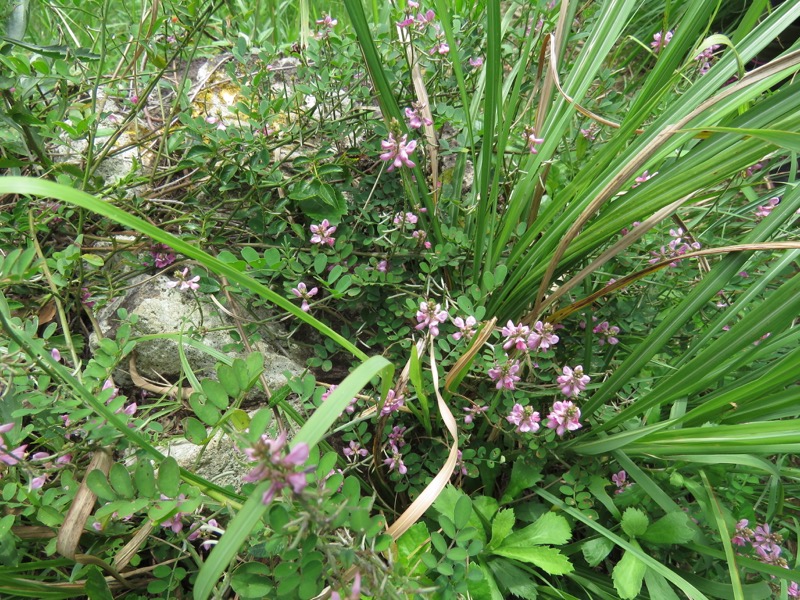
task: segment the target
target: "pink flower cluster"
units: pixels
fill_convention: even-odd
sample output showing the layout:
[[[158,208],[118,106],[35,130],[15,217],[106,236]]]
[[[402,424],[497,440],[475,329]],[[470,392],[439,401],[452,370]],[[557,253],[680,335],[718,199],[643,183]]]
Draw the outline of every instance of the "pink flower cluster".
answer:
[[[313,235],[310,240],[310,243],[315,244],[333,246],[336,240],[331,235],[337,230],[336,226],[332,226],[327,219],[324,219],[319,225],[311,225],[310,230]]]
[[[393,224],[401,228],[408,224],[415,225],[418,221],[418,216],[411,212],[399,212],[394,216],[393,220]]]
[[[447,311],[442,309],[440,304],[435,304],[429,301],[422,301],[416,315],[418,323],[414,329],[421,330],[427,327],[432,337],[436,337],[439,333],[439,325],[447,320],[448,316]]]
[[[14,466],[24,459],[25,451],[27,444],[19,446],[10,451],[4,434],[9,432],[14,428],[15,423],[11,422],[0,425],[0,462],[1,462],[9,466]]]
[[[179,286],[180,291],[191,290],[197,290],[199,287],[200,276],[189,277],[189,272],[188,267],[180,271],[175,271],[173,275],[176,279],[166,283],[166,288],[174,288]]]
[[[541,418],[539,412],[535,411],[529,406],[524,407],[520,404],[516,403],[511,412],[506,418],[508,422],[516,426],[516,432],[521,433],[535,433],[539,431]]]
[[[625,470],[622,470],[615,474],[611,478],[612,482],[616,485],[617,489],[614,494],[620,494],[632,485],[633,485],[633,482],[627,480],[627,474]]]
[[[593,327],[593,332],[597,337],[598,345],[602,346],[607,343],[610,345],[615,345],[620,342],[616,336],[621,332],[619,327],[610,325],[608,321],[604,321]]]
[[[387,173],[402,166],[413,168],[417,165],[410,160],[409,156],[416,148],[417,144],[417,140],[407,141],[407,134],[404,134],[398,138],[395,133],[390,133],[388,139],[381,142],[381,146],[384,151],[380,156],[381,160],[391,163],[387,169]]]
[[[556,401],[547,417],[546,427],[555,430],[557,435],[561,437],[568,431],[574,431],[582,427],[580,421],[581,413],[579,408],[570,401]],[[516,433],[535,433],[540,430],[541,415],[530,406],[523,406],[517,403],[506,418],[508,422],[516,426]]]
[[[721,46],[717,44],[713,44],[713,45],[703,51],[694,58],[700,63],[700,75],[706,74],[711,67],[711,64],[710,64],[714,54]]]
[[[404,111],[406,116],[409,128],[414,129],[420,129],[423,125],[428,126],[432,125],[433,121],[425,116],[422,111],[425,107],[425,103],[413,102],[411,107],[406,107]]]
[[[489,407],[487,406],[482,406],[472,405],[468,407],[464,407],[464,411],[467,413],[464,419],[465,424],[469,424],[473,422],[474,418],[479,415],[488,411]]]
[[[568,397],[572,397],[576,396],[585,389],[590,380],[589,376],[584,374],[582,366],[578,365],[573,369],[568,366],[563,366],[563,375],[557,377],[557,381],[563,394]]]
[[[663,34],[663,37],[661,32],[654,33],[653,40],[650,45],[654,50],[655,52],[659,52],[668,45],[672,38],[675,33],[671,30]]]
[[[559,338],[555,333],[555,327],[550,323],[539,321],[535,323],[532,329],[521,323],[516,325],[510,319],[501,331],[505,338],[503,345],[504,350],[510,350],[512,347],[517,350],[524,352],[541,350],[545,351],[558,343]]]
[[[389,443],[391,455],[382,461],[388,466],[389,471],[396,470],[402,475],[407,474],[407,468],[403,462],[401,449],[407,444],[403,436],[406,430],[406,427],[394,426],[389,436]]]
[[[683,237],[684,233],[682,228],[670,229],[670,234],[673,238],[666,247],[662,246],[659,251],[651,251],[652,258],[648,261],[651,265],[663,261],[670,260],[669,266],[674,268],[682,261],[679,257],[693,250],[698,250],[702,247],[700,243],[696,241],[692,241],[687,238],[688,241],[684,241]]]
[[[259,462],[242,480],[246,482],[258,482],[270,479],[271,485],[262,497],[262,503],[268,505],[279,491],[289,486],[297,494],[301,493],[307,485],[306,476],[307,471],[295,471],[296,467],[303,465],[309,457],[309,446],[305,443],[298,443],[289,452],[284,455],[284,450],[287,440],[287,433],[283,431],[274,439],[270,439],[266,434],[262,435],[253,447],[243,450],[250,461]]]
[[[781,199],[780,197],[771,197],[765,205],[758,206],[755,215],[757,219],[762,219],[770,215],[774,208],[780,203]]]
[[[355,397],[350,400],[350,402],[345,409],[346,414],[353,414],[355,411],[358,398]],[[328,389],[322,394],[321,398],[321,402],[325,402],[330,396],[337,388],[337,385],[330,385]]]
[[[488,375],[492,381],[496,381],[496,389],[503,389],[514,390],[516,382],[520,380],[520,376],[517,375],[521,367],[519,361],[515,359],[508,358],[504,365],[499,365],[496,361],[494,368],[488,369]]]
[[[459,328],[459,331],[450,336],[457,341],[463,337],[468,340],[474,336],[475,332],[474,328],[476,327],[477,321],[474,316],[467,316],[466,320],[461,317],[455,317],[453,320],[454,325]]]
[[[781,556],[782,552],[781,544],[784,538],[779,534],[772,532],[768,524],[757,525],[754,529],[750,529],[748,519],[742,519],[737,523],[734,535],[731,541],[735,546],[744,547],[749,544],[756,553],[756,557],[763,563],[784,568],[789,568],[787,560]],[[789,584],[788,593],[788,598],[800,598],[800,587],[796,581]]]
[[[304,282],[299,282],[296,288],[292,288],[291,291],[296,297],[302,300],[301,309],[305,312],[309,312],[310,308],[309,301],[312,297],[318,293],[318,288],[314,287],[309,290]]]
[[[536,137],[536,133],[534,127],[528,125],[525,129],[523,137],[528,148],[530,153],[534,154],[538,153],[537,145],[541,145],[545,139]]]
[[[170,247],[163,244],[154,244],[149,251],[155,267],[160,269],[168,266],[175,262],[176,256]]]
[[[404,405],[404,396],[398,393],[393,389],[388,392],[381,411],[381,415],[385,416],[397,411]]]

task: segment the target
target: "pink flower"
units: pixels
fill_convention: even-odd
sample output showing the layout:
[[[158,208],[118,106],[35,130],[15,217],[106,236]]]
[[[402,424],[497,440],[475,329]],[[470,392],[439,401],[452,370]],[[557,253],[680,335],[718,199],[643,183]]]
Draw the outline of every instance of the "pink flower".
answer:
[[[753,532],[752,530],[748,528],[749,521],[746,519],[741,519],[737,524],[735,530],[735,534],[731,540],[734,545],[740,546],[744,546],[752,540]]]
[[[113,389],[112,393],[106,401],[107,404],[112,400],[117,397],[119,391],[117,387],[114,386],[113,380],[109,378],[105,380],[101,390],[102,391],[109,389]]]
[[[479,56],[475,57],[470,57],[469,62],[470,66],[474,68],[479,68],[483,65],[484,61],[483,57]]]
[[[769,199],[765,205],[758,207],[755,213],[755,216],[760,219],[769,216],[772,211],[780,202],[781,198],[779,197],[774,197]]]
[[[396,450],[406,445],[404,438],[404,434],[407,429],[406,427],[398,426],[394,426],[392,430],[388,436],[390,446]]]
[[[616,474],[612,475],[611,480],[618,488],[615,493],[619,494],[632,485],[633,482],[627,481],[627,473],[623,470],[622,470]]]
[[[566,431],[573,431],[582,427],[579,421],[581,416],[580,409],[570,401],[558,401],[554,403],[551,413],[548,416],[547,428],[555,429],[558,436],[563,436]]]
[[[465,321],[462,317],[457,317],[453,319],[454,325],[459,328],[458,332],[452,334],[452,338],[457,341],[464,337],[469,340],[475,335],[474,327],[478,324],[474,316],[468,316]]]
[[[32,479],[30,483],[30,490],[41,489],[46,481],[47,479],[47,474],[43,474],[39,476]]]
[[[292,288],[291,291],[296,297],[302,299],[301,309],[305,312],[309,312],[310,308],[309,302],[310,298],[318,293],[318,288],[314,287],[310,290],[308,290],[304,282],[299,282],[296,288]]]
[[[656,176],[659,172],[656,172],[650,175],[647,169],[641,175],[635,178],[635,183],[632,187],[634,188],[643,183]]]
[[[8,433],[9,432],[15,427],[15,423],[14,422],[11,422],[0,425],[0,434]]]
[[[545,351],[557,344],[560,338],[554,333],[555,329],[551,323],[539,321],[534,324],[533,330],[530,334],[527,341],[528,348],[534,351],[541,350]]]
[[[417,240],[418,244],[422,245],[427,249],[431,249],[431,243],[427,239],[427,233],[423,230],[416,230],[412,233],[412,237]]]
[[[388,467],[389,471],[396,470],[402,475],[407,474],[407,468],[404,464],[402,460],[402,455],[395,449],[394,449],[391,457],[387,458],[383,461]]]
[[[364,448],[356,441],[350,441],[349,446],[350,447],[344,448],[343,452],[346,457],[351,458],[358,456],[365,457],[368,455],[368,451]]]
[[[523,137],[527,146],[528,146],[530,153],[535,154],[539,153],[536,146],[542,144],[545,140],[542,138],[537,138],[535,132],[534,128],[531,126],[527,126],[525,130]]]
[[[650,45],[657,52],[666,47],[671,40],[673,36],[674,32],[670,30],[665,33],[662,39],[662,32],[658,32],[654,34],[653,39]]]
[[[593,328],[593,332],[598,336],[598,343],[601,347],[607,343],[610,345],[615,345],[620,342],[616,336],[620,331],[619,327],[615,326],[610,326],[608,321],[604,321]]]
[[[380,260],[376,268],[376,270],[380,272],[385,273],[388,271],[388,261],[386,260]]]
[[[327,28],[331,29],[338,24],[338,20],[333,18],[329,14],[324,13],[324,18],[316,20],[316,24],[321,25]]]
[[[511,412],[506,418],[506,420],[516,426],[517,433],[536,433],[540,428],[540,415],[529,406],[525,407],[519,404],[515,404]]]
[[[512,320],[509,320],[506,326],[502,328],[502,333],[506,338],[503,345],[504,350],[508,350],[513,347],[518,350],[527,351],[527,341],[530,335],[530,328],[522,323],[515,325]]]
[[[404,111],[408,122],[408,126],[413,129],[419,129],[424,125],[428,126],[434,122],[430,119],[424,116],[423,111],[425,105],[422,103],[413,102],[411,107],[406,107]]]
[[[501,368],[496,362],[494,368],[488,370],[488,374],[491,380],[496,382],[496,389],[502,389],[515,390],[515,383],[521,379],[517,374],[520,369],[519,361],[510,358]]]
[[[418,323],[414,329],[421,330],[428,326],[430,334],[435,338],[439,333],[439,324],[444,323],[448,317],[448,312],[442,309],[440,304],[436,304],[425,301],[420,303],[420,307],[416,314]]]
[[[385,401],[381,410],[381,415],[387,415],[400,409],[404,403],[404,395],[397,395],[396,391],[393,389],[388,392]]]
[[[417,144],[417,140],[407,141],[407,135],[403,134],[398,141],[394,133],[390,133],[388,139],[381,142],[381,146],[385,152],[380,155],[381,160],[391,163],[386,171],[391,171],[397,168],[404,166],[411,168],[416,167],[415,163],[410,160],[409,156],[415,149]]]
[[[449,45],[444,41],[437,40],[433,47],[430,49],[429,54],[434,55],[432,54],[437,54],[444,55],[448,54],[450,50]]]
[[[560,386],[561,392],[568,397],[576,396],[585,389],[590,380],[590,376],[584,375],[582,366],[578,365],[573,369],[568,366],[563,366],[563,374],[556,379]]]
[[[435,12],[429,9],[425,14],[419,13],[416,18],[417,26],[420,28],[422,28],[433,22],[435,19]]]
[[[321,395],[321,402],[326,401],[333,392],[337,389],[338,385],[332,385]],[[345,409],[345,413],[351,414],[355,412],[355,405],[359,398],[355,397],[350,400],[350,402]]]
[[[488,411],[489,407],[487,406],[481,406],[473,405],[466,408],[465,406],[463,410],[467,412],[467,414],[464,419],[465,424],[469,424],[473,422],[474,418],[479,415]]]
[[[196,276],[188,279],[189,273],[188,267],[180,271],[175,271],[173,275],[176,279],[173,281],[166,282],[166,288],[173,288],[180,286],[179,290],[198,290],[200,277]]]
[[[163,244],[155,244],[150,248],[150,253],[156,268],[164,268],[175,262],[176,258],[170,247]]]
[[[4,442],[0,440],[0,462],[1,462],[9,466],[14,466],[24,459],[25,449],[27,448],[27,444],[17,447],[9,452]]]
[[[316,244],[333,246],[336,240],[331,235],[337,230],[336,226],[332,226],[327,219],[324,219],[319,225],[311,225],[310,229],[313,234],[309,243]]]
[[[60,362],[62,357],[61,356],[60,352],[57,348],[53,348],[51,351],[51,356],[56,362]]]
[[[401,227],[405,225],[406,223],[414,225],[418,222],[418,217],[414,213],[410,212],[403,213],[401,212],[396,214],[393,220],[394,224]]]

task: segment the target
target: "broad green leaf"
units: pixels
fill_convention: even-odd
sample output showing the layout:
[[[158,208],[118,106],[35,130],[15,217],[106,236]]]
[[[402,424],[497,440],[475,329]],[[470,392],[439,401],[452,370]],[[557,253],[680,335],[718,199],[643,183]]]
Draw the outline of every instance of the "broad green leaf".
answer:
[[[454,523],[457,530],[460,530],[466,527],[472,516],[472,504],[470,498],[465,495],[458,498],[456,503],[454,513]]]
[[[543,544],[561,545],[566,543],[572,535],[568,522],[564,517],[553,512],[546,512],[534,523],[509,535],[503,542],[502,547],[521,546],[531,546]]]
[[[529,547],[521,546],[501,546],[491,552],[494,554],[534,565],[552,575],[561,575],[572,572],[574,569],[569,559],[565,556],[557,549],[545,546],[533,546]]]
[[[621,525],[626,534],[633,538],[643,535],[648,528],[649,520],[645,513],[641,510],[632,507],[625,510],[622,517]]]
[[[404,567],[404,572],[410,577],[422,575],[426,571],[425,566],[421,561],[421,556],[430,546],[430,536],[426,525],[422,522],[418,522],[413,525],[397,540],[396,544],[397,552],[393,555],[396,562]]]
[[[196,445],[201,445],[205,443],[208,438],[208,433],[205,426],[198,420],[192,417],[187,417],[182,422],[185,438],[190,442]]]
[[[606,558],[614,547],[613,541],[603,537],[588,540],[581,545],[581,550],[586,561],[591,567],[595,567]]]
[[[137,462],[134,472],[134,481],[138,494],[143,497],[153,497],[155,494],[155,472],[151,460],[140,456]]]
[[[612,579],[615,587],[620,597],[624,600],[633,600],[639,596],[647,566],[632,553],[627,550],[620,560],[614,567],[612,574]]]
[[[245,598],[261,598],[269,596],[274,590],[274,585],[270,577],[272,574],[268,565],[258,562],[248,562],[239,566],[234,572],[231,578],[231,587],[236,593]]]
[[[690,517],[683,511],[669,513],[659,519],[649,526],[643,534],[639,536],[642,540],[656,544],[678,544],[688,542],[695,538],[695,532],[690,523]]]

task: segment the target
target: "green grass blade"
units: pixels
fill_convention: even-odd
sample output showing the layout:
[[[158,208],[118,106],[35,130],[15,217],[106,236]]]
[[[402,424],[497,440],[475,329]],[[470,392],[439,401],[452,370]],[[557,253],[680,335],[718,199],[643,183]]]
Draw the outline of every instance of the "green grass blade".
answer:
[[[241,509],[229,523],[225,533],[200,569],[195,584],[193,596],[195,600],[206,600],[211,594],[219,578],[235,557],[268,507],[262,503],[262,496],[271,485],[271,481],[264,481],[257,486]],[[393,365],[382,357],[374,356],[363,363],[352,372],[317,410],[294,437],[291,443],[292,447],[300,443],[307,443],[310,449],[317,444],[349,404],[351,399],[363,389],[376,375],[382,378],[382,397],[385,397],[391,385],[394,369]]]
[[[289,301],[252,278],[199,249],[141,219],[130,214],[108,202],[99,199],[84,192],[53,182],[34,178],[10,176],[0,178],[0,194],[29,194],[35,196],[56,198],[106,217],[128,228],[136,230],[156,241],[167,245],[176,251],[203,264],[208,269],[260,295],[267,300],[315,328],[319,332],[335,341],[360,360],[367,360],[367,355],[348,340],[323,323],[304,312]]]
[[[702,469],[700,474],[709,498],[709,503],[711,507],[720,537],[722,541],[732,586],[734,600],[744,600],[744,593],[738,571],[736,557],[731,542],[731,537],[722,514],[722,510],[707,476]]]

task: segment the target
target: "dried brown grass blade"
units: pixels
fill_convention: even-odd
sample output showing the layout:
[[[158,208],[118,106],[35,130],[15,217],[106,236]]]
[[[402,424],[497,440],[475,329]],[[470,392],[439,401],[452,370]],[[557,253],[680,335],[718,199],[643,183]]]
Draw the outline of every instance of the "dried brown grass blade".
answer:
[[[86,522],[94,507],[96,496],[89,488],[87,484],[87,479],[90,472],[98,468],[106,476],[113,462],[110,452],[102,449],[94,452],[83,479],[72,502],[65,518],[58,532],[56,547],[57,551],[66,558],[75,559],[77,546],[85,527]]]
[[[556,269],[567,248],[586,224],[597,212],[607,200],[614,196],[621,186],[642,169],[647,162],[670,137],[715,104],[747,87],[776,75],[800,64],[800,50],[787,54],[751,71],[738,81],[722,89],[714,96],[705,101],[689,114],[674,124],[665,126],[636,156],[623,166],[614,178],[591,201],[565,234],[555,251],[544,275],[537,293],[532,313],[534,319],[542,314],[542,306],[546,297],[546,293],[550,286]]]
[[[457,427],[455,419],[441,395],[439,389],[439,379],[432,338],[429,346],[430,352],[431,370],[433,381],[433,386],[437,399],[438,408],[446,427],[453,438],[448,458],[439,472],[414,501],[386,531],[396,540],[416,522],[422,517],[448,483],[456,466],[458,455],[458,448]]]
[[[463,371],[470,363],[474,357],[480,350],[485,342],[489,339],[494,330],[497,318],[493,317],[490,321],[485,324],[483,328],[478,331],[473,338],[471,343],[465,353],[461,355],[454,365],[452,366],[445,379],[445,390],[449,393],[454,393],[454,382],[459,379]]]
[[[192,387],[180,388],[176,385],[167,386],[155,384],[144,378],[139,374],[135,364],[135,356],[132,354],[129,360],[129,372],[132,382],[138,387],[147,391],[159,394],[168,395],[172,397],[178,397],[185,400],[189,398],[194,391]]]
[[[113,568],[119,571],[123,570],[130,562],[147,539],[155,527],[155,524],[148,519],[137,531],[124,547],[117,553],[112,564]]]
[[[571,314],[588,306],[600,298],[626,286],[654,272],[668,267],[676,259],[670,259],[653,264],[642,270],[622,278],[598,291],[553,313],[548,320],[552,322],[559,322]],[[800,242],[771,242],[767,243],[745,244],[704,249],[687,253],[679,257],[683,259],[745,251],[764,251],[800,249]]]
[[[430,107],[429,98],[422,73],[418,63],[415,59],[413,47],[407,28],[397,27],[398,36],[405,49],[408,62],[411,67],[411,76],[418,102],[422,105],[422,115],[430,121],[431,125],[423,124],[431,172],[433,190],[438,190],[439,177],[438,170],[438,143],[434,126],[432,113]]]

